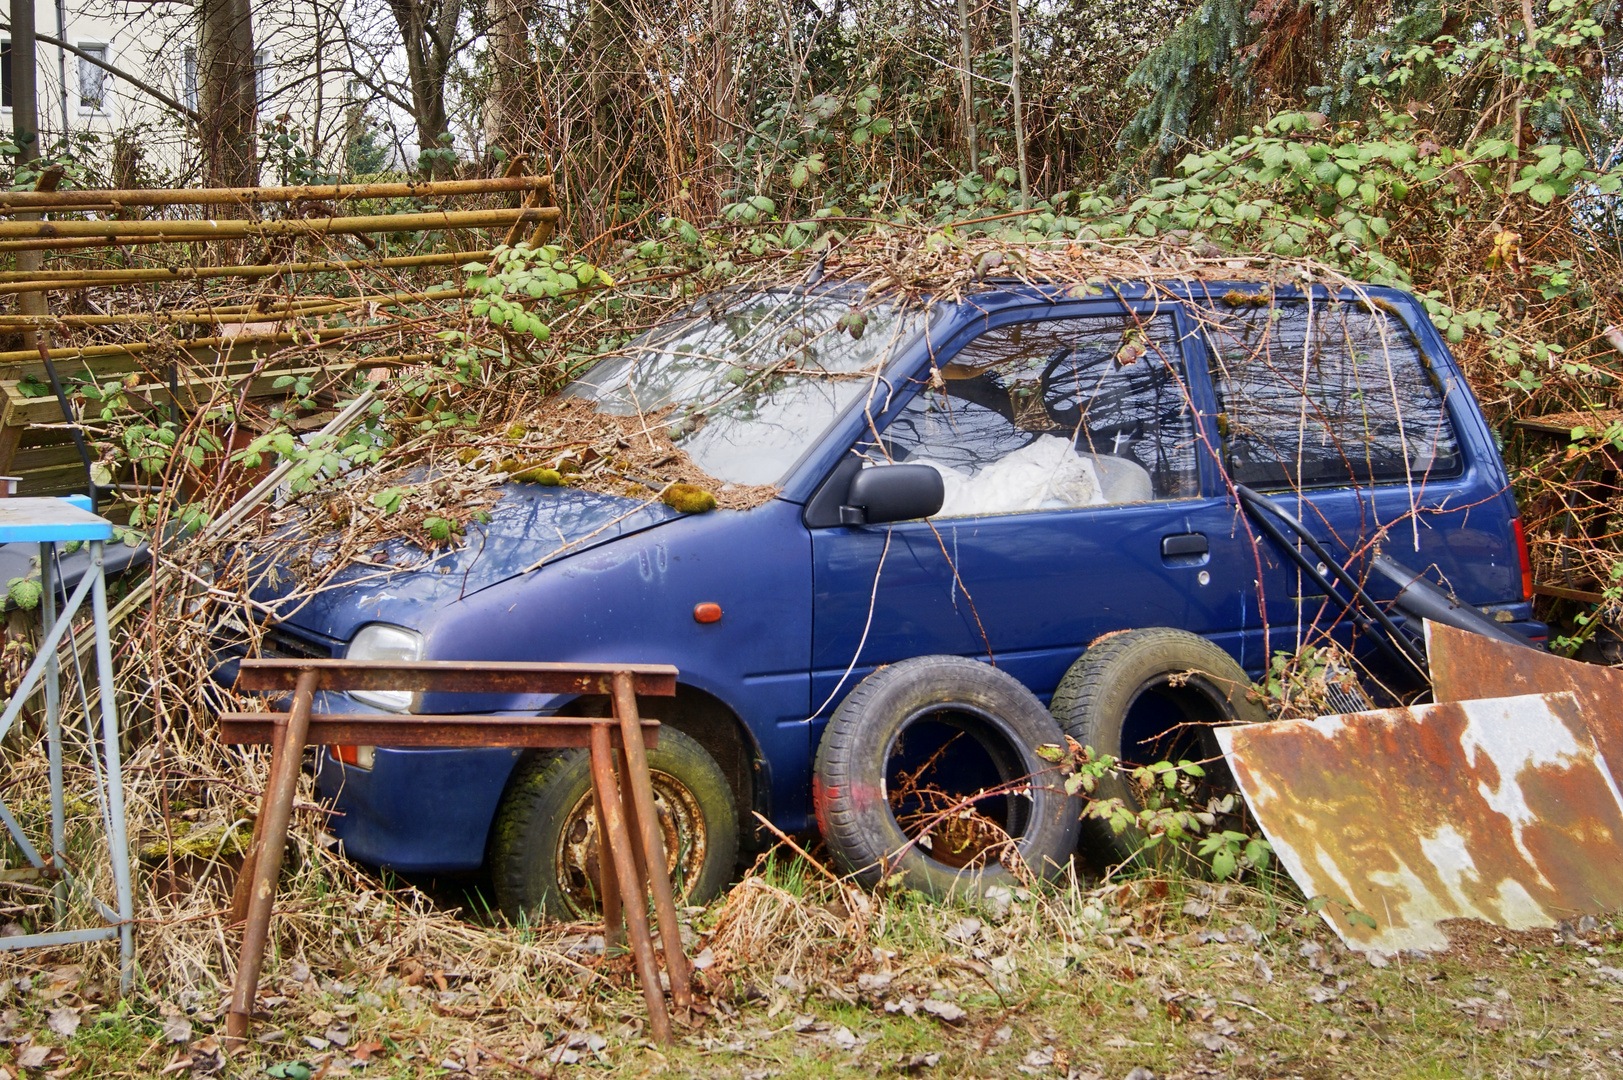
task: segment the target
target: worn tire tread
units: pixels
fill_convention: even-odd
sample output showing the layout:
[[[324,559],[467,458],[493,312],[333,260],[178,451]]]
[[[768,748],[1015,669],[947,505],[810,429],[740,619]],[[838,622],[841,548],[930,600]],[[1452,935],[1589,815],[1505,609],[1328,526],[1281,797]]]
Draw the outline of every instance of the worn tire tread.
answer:
[[[486,854],[498,908],[512,921],[534,917],[537,911],[553,919],[577,918],[552,891],[536,897],[530,875],[533,870],[527,849],[534,841],[537,820],[554,813],[560,820],[569,808],[557,806],[559,789],[583,788],[590,792],[590,755],[584,748],[542,752],[526,758],[514,771],[493,823]],[[648,750],[650,768],[678,777],[683,766],[705,773],[682,779],[702,808],[712,800],[715,820],[707,813],[706,860],[688,902],[705,903],[724,887],[736,863],[739,835],[735,800],[723,772],[701,745],[674,727],[662,726],[657,745]],[[564,800],[573,804],[578,795]]]
[[[859,761],[864,726],[884,720],[882,698],[915,680],[925,685],[938,678],[947,686],[953,673],[981,683],[983,692],[1007,694],[1040,741],[1059,742],[1060,731],[1028,689],[1000,670],[957,656],[922,656],[884,667],[865,678],[838,706],[820,743],[814,767],[822,790],[841,789],[839,797],[818,799],[818,821],[826,842],[839,863],[867,886],[879,883],[878,863],[900,832],[885,806],[884,821],[879,820],[880,803],[865,808],[851,797],[852,779],[876,767],[872,762]],[[1044,792],[1034,802],[1026,857],[1038,874],[1053,873],[1074,848],[1080,806],[1076,801]],[[902,867],[908,886],[937,895],[956,889],[974,892],[995,884],[1015,884],[1013,876],[1001,866],[959,873],[913,850],[903,861]],[[1044,765],[1034,754],[1034,746],[1017,747],[1033,765]],[[1055,820],[1049,822],[1042,812],[1044,805]]]
[[[1166,627],[1149,627],[1110,635],[1088,648],[1066,673],[1050,699],[1050,710],[1068,737],[1099,752],[1119,756],[1123,715],[1110,716],[1116,710],[1110,699],[1122,693],[1120,678],[1129,665],[1153,666],[1153,657],[1164,657],[1158,669],[1170,672],[1201,671],[1216,684],[1228,684],[1227,700],[1235,720],[1246,723],[1267,720],[1265,708],[1249,697],[1250,679],[1228,653],[1212,642],[1187,631]],[[1082,824],[1083,841],[1119,862],[1138,855],[1143,835],[1131,827],[1121,835],[1113,831],[1107,821],[1089,816]],[[1108,776],[1100,779],[1095,798],[1121,797],[1130,808],[1139,804],[1130,784],[1118,776]]]

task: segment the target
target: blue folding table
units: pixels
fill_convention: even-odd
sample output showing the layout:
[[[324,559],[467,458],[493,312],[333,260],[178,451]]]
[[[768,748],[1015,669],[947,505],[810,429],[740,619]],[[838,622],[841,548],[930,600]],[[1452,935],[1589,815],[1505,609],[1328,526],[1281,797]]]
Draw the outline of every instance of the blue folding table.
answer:
[[[80,890],[105,924],[77,930],[58,930],[0,938],[0,950],[53,946],[119,938],[121,947],[121,989],[128,993],[133,979],[133,900],[106,599],[103,544],[113,536],[113,524],[89,511],[89,500],[82,496],[63,498],[0,498],[0,543],[38,542],[40,552],[42,636],[34,659],[0,717],[0,740],[5,738],[35,690],[43,689],[50,779],[50,857],[42,857],[8,807],[0,800],[0,818],[34,870],[5,871],[5,878],[18,881],[28,875],[55,878],[55,916],[60,923],[77,882],[67,861],[58,649],[64,637],[73,638],[73,620],[88,594],[91,601],[101,720],[100,753],[82,677],[76,681],[85,709],[87,743],[116,891],[116,910],[88,891]],[[54,571],[56,544],[72,542],[87,544],[92,563],[59,614],[56,609],[57,581]],[[72,652],[77,672],[78,650]]]

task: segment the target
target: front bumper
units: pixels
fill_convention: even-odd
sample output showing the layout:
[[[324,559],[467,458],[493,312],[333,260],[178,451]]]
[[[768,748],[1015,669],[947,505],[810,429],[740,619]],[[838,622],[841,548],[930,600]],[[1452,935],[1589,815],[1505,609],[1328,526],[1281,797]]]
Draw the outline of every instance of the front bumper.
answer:
[[[344,854],[363,863],[404,873],[453,873],[477,870],[483,863],[489,831],[506,784],[523,751],[512,748],[454,749],[377,749],[372,769],[364,770],[342,764],[324,747],[318,749],[316,782],[319,795],[334,808],[330,829],[343,845]]]

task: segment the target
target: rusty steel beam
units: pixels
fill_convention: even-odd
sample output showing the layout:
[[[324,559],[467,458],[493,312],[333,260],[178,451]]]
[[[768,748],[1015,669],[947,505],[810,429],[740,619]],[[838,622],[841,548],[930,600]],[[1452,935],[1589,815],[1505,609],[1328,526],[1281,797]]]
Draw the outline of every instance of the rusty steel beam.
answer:
[[[615,718],[548,717],[500,717],[485,715],[408,715],[322,714],[311,719],[307,742],[318,745],[364,745],[392,747],[476,747],[559,748],[580,746],[579,728],[584,724],[619,725]],[[223,713],[219,716],[221,741],[228,745],[272,745],[279,724],[286,722],[284,713]],[[643,720],[640,725],[645,745],[657,745],[659,721]],[[620,731],[613,731],[614,746],[621,746]]]
[[[1577,915],[1623,910],[1623,798],[1594,745],[1574,694],[1562,693],[1437,704],[1219,729],[1215,733],[1240,788],[1280,861],[1307,896],[1327,898],[1323,916],[1351,948],[1371,952],[1445,948],[1448,942],[1438,922],[1471,917],[1514,929],[1548,927]]]
[[[90,207],[115,209],[125,206],[205,205],[252,205],[268,202],[339,201],[374,198],[430,198],[533,191],[552,194],[551,176],[507,176],[499,178],[443,181],[397,182],[275,187],[165,189],[78,189],[48,192],[0,192],[0,214],[31,210],[64,210]]]
[[[673,696],[676,692],[677,669],[669,664],[638,664],[444,661],[371,661],[272,659],[248,659],[241,661],[235,688],[244,691],[291,690],[304,670],[318,671],[320,690],[400,690],[457,693],[531,693],[612,695],[614,674],[624,671],[632,676],[636,695]]]
[[[0,238],[38,240],[106,239],[113,243],[150,241],[173,242],[240,238],[307,237],[506,227],[518,222],[535,223],[556,221],[561,213],[555,208],[523,208],[471,211],[444,211],[363,216],[298,218],[263,221],[230,218],[215,220],[184,219],[79,221],[0,221]]]
[[[1428,622],[1425,629],[1435,700],[1443,702],[1569,691],[1575,694],[1591,737],[1615,780],[1623,777],[1623,671],[1563,658],[1544,652],[1507,646],[1454,628]]]

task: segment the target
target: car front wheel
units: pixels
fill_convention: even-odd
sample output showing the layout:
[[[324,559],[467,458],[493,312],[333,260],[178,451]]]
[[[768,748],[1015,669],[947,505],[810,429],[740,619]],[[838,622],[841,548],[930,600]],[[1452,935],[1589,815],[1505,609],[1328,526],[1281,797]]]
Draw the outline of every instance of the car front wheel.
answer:
[[[541,753],[521,763],[504,796],[493,825],[489,858],[498,907],[512,921],[547,919],[566,921],[592,919],[600,912],[599,859],[603,852],[593,811],[589,755],[584,749]],[[697,742],[666,725],[647,754],[667,867],[677,901],[701,905],[716,895],[729,880],[737,856],[738,830],[734,799],[721,768]]]

